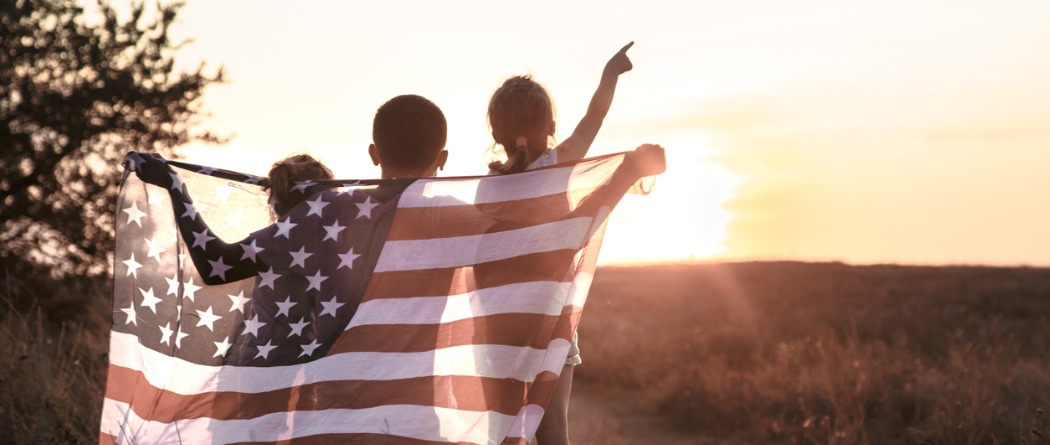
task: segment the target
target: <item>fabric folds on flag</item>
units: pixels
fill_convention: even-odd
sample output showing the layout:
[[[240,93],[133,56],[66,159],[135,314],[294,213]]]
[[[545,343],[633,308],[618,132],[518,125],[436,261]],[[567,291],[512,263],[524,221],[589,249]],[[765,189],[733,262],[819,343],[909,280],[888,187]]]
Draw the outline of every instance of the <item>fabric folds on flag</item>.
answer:
[[[587,297],[607,217],[627,189],[616,184],[623,153],[506,176],[390,180],[305,182],[295,188],[308,199],[279,220],[271,218],[263,178],[131,153],[118,200],[113,317],[108,378],[101,422],[100,443],[254,443],[525,444],[533,437],[560,372]],[[170,166],[170,174],[144,167]]]

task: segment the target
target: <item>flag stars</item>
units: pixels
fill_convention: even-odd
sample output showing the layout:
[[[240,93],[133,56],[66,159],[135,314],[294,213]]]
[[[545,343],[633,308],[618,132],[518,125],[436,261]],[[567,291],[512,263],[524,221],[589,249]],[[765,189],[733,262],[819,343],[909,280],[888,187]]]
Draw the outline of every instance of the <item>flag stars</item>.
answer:
[[[216,202],[228,202],[228,199],[231,193],[233,193],[236,189],[227,184],[224,184],[216,187]]]
[[[278,221],[275,223],[278,228],[277,232],[274,237],[275,238],[282,236],[289,238],[291,229],[296,227],[298,225],[290,221],[290,219],[287,221]]]
[[[305,194],[305,190],[317,182],[310,180],[299,182],[290,190],[292,191],[297,191],[301,193]]]
[[[227,212],[227,221],[228,225],[235,228],[240,229],[242,225],[246,218],[242,211],[238,209],[234,212]]]
[[[306,290],[308,291],[312,289],[321,290],[321,283],[326,280],[327,280],[328,276],[322,276],[319,269],[314,276],[308,276],[306,277],[309,282],[309,284]]]
[[[221,280],[226,281],[225,273],[233,267],[225,264],[222,257],[219,257],[217,261],[208,260],[209,265],[210,263],[211,271],[209,277],[218,276]]]
[[[280,277],[280,274],[275,273],[272,265],[268,271],[259,273],[260,280],[259,287],[269,287],[272,289],[274,289],[275,280]]]
[[[173,172],[168,172],[172,179],[171,190],[176,190],[181,192],[183,185],[181,178],[177,174]]]
[[[244,307],[245,303],[249,302],[251,299],[243,296],[244,293],[242,289],[237,295],[228,295],[232,302],[232,306],[230,312],[235,310],[240,311],[243,315],[244,311]]]
[[[326,302],[322,301],[321,304],[323,309],[319,316],[330,315],[333,317],[337,317],[337,310],[346,303],[337,303],[337,297],[333,296],[331,300]]]
[[[158,326],[161,332],[161,338],[160,343],[164,344],[171,345],[171,337],[174,331],[170,327],[170,322],[162,327]]]
[[[168,250],[162,247],[159,243],[155,241],[156,237],[151,238],[144,238],[149,250],[146,256],[154,258],[159,264],[161,261],[160,254]]]
[[[364,202],[354,204],[359,208],[358,218],[363,217],[367,219],[371,219],[371,213],[374,208],[379,205],[378,203],[372,202],[370,196],[366,195],[366,199]]]
[[[322,226],[326,232],[326,234],[322,241],[325,241],[330,239],[338,242],[338,237],[341,232],[347,227],[338,224],[338,220],[331,225],[327,226]]]
[[[141,219],[147,215],[147,214],[139,209],[137,205],[137,201],[133,201],[130,206],[122,210],[123,212],[128,214],[128,219],[126,224],[129,225],[133,222],[139,227],[142,227]]]
[[[214,314],[211,305],[204,311],[197,310],[200,319],[195,327],[206,326],[209,330],[214,332],[214,322],[221,319],[222,317]]]
[[[256,240],[253,239],[250,244],[239,244],[243,251],[242,257],[239,259],[243,260],[248,259],[253,262],[257,262],[256,255],[266,249],[256,246]]]
[[[305,318],[301,318],[298,322],[290,323],[291,331],[288,336],[289,338],[293,336],[301,336],[304,328],[310,324],[310,322],[306,321],[305,322]]]
[[[291,297],[289,295],[284,302],[275,302],[279,308],[277,316],[282,315],[289,316],[289,310],[298,303],[292,301]]]
[[[194,237],[194,242],[192,247],[199,247],[206,250],[207,242],[214,240],[215,238],[208,235],[208,229],[205,229],[201,232],[192,232]]]
[[[191,302],[194,301],[195,296],[195,292],[203,288],[195,285],[191,276],[189,281],[184,283],[184,293],[186,297],[190,299]]]
[[[191,203],[184,203],[185,210],[181,217],[189,218],[191,220],[195,220],[198,214],[198,210],[194,204],[190,202]]]
[[[217,350],[213,356],[213,358],[218,357],[224,357],[231,345],[230,341],[228,336],[221,342],[212,342],[216,345]]]
[[[272,345],[272,341],[268,341],[266,345],[261,345],[257,346],[258,352],[255,358],[260,358],[267,359],[270,352],[278,346]]]
[[[134,306],[134,302],[132,301],[128,308],[119,309],[127,315],[126,324],[131,324],[137,326],[137,318],[136,311]]]
[[[265,326],[267,323],[259,321],[257,314],[254,314],[251,320],[245,320],[245,325],[244,334],[246,335],[250,334],[258,338],[259,334],[258,333],[259,329]]]
[[[182,331],[180,325],[180,327],[176,334],[175,343],[176,348],[182,349],[181,348],[181,340],[189,335],[189,334]]]
[[[361,256],[360,254],[355,254],[352,246],[347,253],[343,254],[336,254],[340,259],[340,263],[337,269],[345,267],[353,271],[353,263],[357,258]]]
[[[294,267],[298,265],[304,269],[306,268],[305,264],[305,260],[313,254],[305,251],[305,245],[299,251],[295,252],[289,252],[293,259],[289,268]]]
[[[306,202],[310,208],[306,216],[315,215],[322,216],[322,210],[330,203],[323,201],[321,194],[319,195],[313,200]]]
[[[142,264],[138,263],[135,259],[134,252],[132,252],[130,259],[121,262],[127,266],[127,272],[126,276],[132,276],[137,279],[137,269],[142,267]]]
[[[157,313],[156,305],[162,301],[160,298],[155,297],[152,287],[147,290],[139,288],[139,290],[143,297],[143,300],[140,306],[145,307],[149,307],[154,314],[158,314]]]
[[[304,349],[298,357],[311,356],[320,345],[315,338],[311,343],[304,345],[300,346]]]

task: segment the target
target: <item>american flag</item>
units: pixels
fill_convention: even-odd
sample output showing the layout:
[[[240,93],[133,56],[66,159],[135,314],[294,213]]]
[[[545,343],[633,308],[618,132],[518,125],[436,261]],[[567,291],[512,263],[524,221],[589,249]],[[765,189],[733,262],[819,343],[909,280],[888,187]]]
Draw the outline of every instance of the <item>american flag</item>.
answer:
[[[308,199],[280,219],[272,220],[262,178],[132,153],[128,155],[118,203],[113,317],[107,385],[101,421],[100,443],[244,443],[523,444],[533,437],[563,365],[589,289],[608,214],[633,182],[618,180],[623,153],[506,176],[390,180],[301,182],[295,188]]]

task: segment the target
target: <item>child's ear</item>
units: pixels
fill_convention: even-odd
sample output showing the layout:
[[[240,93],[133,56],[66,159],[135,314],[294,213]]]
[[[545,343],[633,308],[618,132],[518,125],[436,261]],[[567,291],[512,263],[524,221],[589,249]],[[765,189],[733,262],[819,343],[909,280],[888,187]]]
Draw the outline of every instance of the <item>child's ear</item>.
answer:
[[[368,149],[373,165],[378,166],[380,165],[380,160],[377,149],[375,144],[370,144]]]
[[[443,170],[443,166],[444,168],[446,161],[447,163],[448,151],[446,150],[442,150],[439,154],[437,158],[437,166],[439,170]]]

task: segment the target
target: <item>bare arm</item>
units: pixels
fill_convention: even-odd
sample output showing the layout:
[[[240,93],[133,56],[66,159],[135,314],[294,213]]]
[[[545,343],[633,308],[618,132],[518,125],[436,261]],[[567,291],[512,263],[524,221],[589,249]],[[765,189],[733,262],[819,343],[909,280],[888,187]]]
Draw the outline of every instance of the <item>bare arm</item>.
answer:
[[[575,129],[572,135],[556,147],[558,163],[574,161],[585,157],[611,107],[618,79],[621,74],[632,69],[633,65],[626,54],[627,50],[633,46],[633,41],[626,45],[609,60],[603,71],[602,77],[589,105],[587,112]]]

